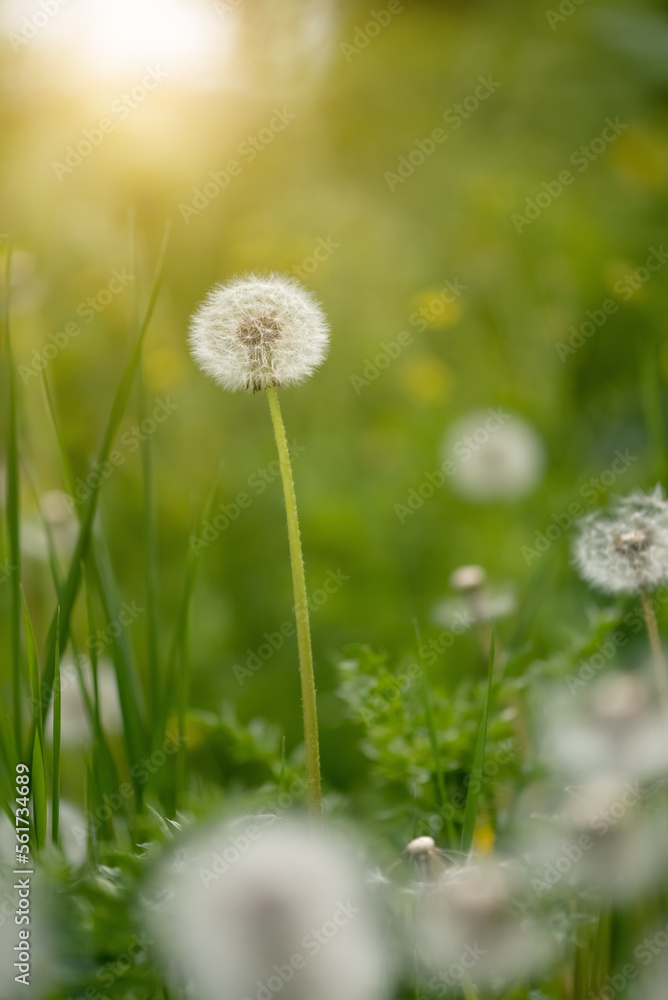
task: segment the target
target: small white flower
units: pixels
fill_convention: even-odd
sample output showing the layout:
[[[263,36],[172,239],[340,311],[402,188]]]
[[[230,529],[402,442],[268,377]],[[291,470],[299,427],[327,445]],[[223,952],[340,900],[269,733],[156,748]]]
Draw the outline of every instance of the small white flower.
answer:
[[[281,1000],[376,1000],[387,995],[388,957],[382,944],[382,937],[353,845],[302,821],[285,817],[268,825],[256,816],[226,822],[197,835],[188,852],[188,862],[177,874],[167,861],[159,867],[153,889],[169,886],[169,893],[159,906],[154,905],[146,912],[167,961],[173,962],[181,978],[192,983],[195,995],[203,1000],[235,1000],[280,992]]]
[[[452,463],[451,480],[453,489],[468,499],[477,502],[515,500],[531,492],[540,480],[545,466],[545,453],[541,439],[532,426],[521,417],[500,411],[489,410],[470,414],[457,421],[449,430],[444,441],[443,461]]]
[[[609,594],[634,593],[653,590],[668,579],[668,504],[663,495],[662,488],[658,485],[650,495],[639,492],[617,500],[610,512],[596,512],[578,522],[579,532],[574,545],[574,562],[581,577],[591,585]]]
[[[324,311],[313,295],[292,278],[276,274],[239,277],[214,287],[192,318],[189,339],[191,350],[200,367],[226,389],[256,391],[270,387],[296,384],[310,376],[326,357],[329,339],[329,328]]]

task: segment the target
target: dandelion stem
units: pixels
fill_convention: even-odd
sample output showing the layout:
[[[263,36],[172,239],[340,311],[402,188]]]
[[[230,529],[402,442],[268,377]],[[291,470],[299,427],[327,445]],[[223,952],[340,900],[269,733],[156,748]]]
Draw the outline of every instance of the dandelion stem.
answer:
[[[301,681],[303,720],[306,754],[306,773],[309,802],[312,813],[319,816],[322,810],[322,803],[316,697],[306,585],[295,491],[287,440],[278,397],[275,387],[271,386],[266,389],[277,447],[285,500],[292,573]]]
[[[668,679],[663,651],[659,634],[657,620],[652,602],[646,591],[642,590],[640,594],[649,637],[656,680],[660,702],[664,710],[668,713]]]

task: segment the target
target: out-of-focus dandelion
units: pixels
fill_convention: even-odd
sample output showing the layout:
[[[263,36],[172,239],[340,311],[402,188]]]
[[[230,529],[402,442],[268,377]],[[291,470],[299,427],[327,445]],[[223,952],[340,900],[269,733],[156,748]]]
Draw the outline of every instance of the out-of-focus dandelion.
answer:
[[[315,298],[292,278],[271,274],[266,276],[252,275],[215,287],[191,319],[190,344],[193,355],[205,372],[228,390],[266,391],[277,445],[285,499],[292,569],[301,679],[308,793],[312,809],[319,814],[321,810],[321,789],[316,699],[306,585],[295,492],[286,435],[276,389],[305,381],[325,359],[329,340],[329,328],[324,312]]]
[[[5,1000],[18,1000],[27,996],[38,998],[45,997],[52,993],[54,981],[59,981],[69,973],[59,956],[57,938],[58,918],[62,921],[62,898],[59,903],[45,873],[38,868],[29,876],[30,886],[30,924],[16,924],[14,914],[19,898],[15,887],[18,875],[12,873],[12,866],[0,868],[0,898],[3,903],[3,918],[0,922],[0,996]],[[29,937],[18,937],[21,930],[29,932]],[[58,904],[61,909],[60,915],[56,915]]]
[[[450,578],[450,586],[461,596],[445,599],[433,608],[433,618],[439,624],[450,627],[457,622],[487,622],[508,616],[515,610],[515,597],[510,587],[497,587],[489,586],[486,581],[486,574],[483,568],[478,566],[464,566],[454,571]]]
[[[253,816],[244,821],[227,822],[201,834],[187,849],[178,871],[165,872],[165,862],[154,878],[155,901],[147,903],[147,918],[166,960],[174,963],[183,981],[191,983],[201,1000],[238,1000],[243,997],[279,993],[284,1000],[379,1000],[387,994],[389,957],[384,948],[373,905],[364,886],[364,874],[358,862],[356,845],[297,819],[285,818],[268,826]]]
[[[636,492],[627,497],[618,499],[609,512],[596,512],[581,520],[574,546],[574,560],[580,576],[592,586],[609,594],[636,594],[640,596],[649,636],[658,690],[664,709],[668,711],[668,678],[654,609],[649,593],[668,580],[668,504],[658,484],[653,493]]]
[[[542,758],[554,770],[561,771],[567,781],[579,781],[591,778],[633,780],[651,780],[659,777],[668,767],[668,733],[662,713],[652,696],[650,687],[642,674],[615,671],[590,681],[585,691],[568,694],[564,692],[550,692],[545,696],[539,718]]]
[[[491,410],[472,413],[460,419],[448,430],[443,447],[443,460],[451,464],[451,481],[453,489],[469,500],[479,502],[516,500],[530,493],[541,479],[545,464],[545,450],[541,439],[533,427],[523,418],[500,411]]]
[[[539,966],[548,959],[551,949],[551,940],[530,915],[528,889],[519,872],[490,858],[483,862],[450,869],[441,878],[436,886],[426,892],[418,907],[417,940],[421,953],[440,984],[453,990],[465,983],[500,985]]]
[[[458,596],[443,598],[432,608],[432,618],[438,624],[450,629],[456,626],[462,630],[474,625],[478,632],[483,652],[488,655],[491,632],[490,623],[513,613],[515,609],[515,599],[513,590],[508,586],[497,587],[488,585],[486,573],[483,567],[475,565],[468,565],[457,568],[450,576],[450,585]]]
[[[596,893],[622,901],[636,898],[657,882],[657,875],[665,866],[668,850],[662,813],[650,810],[643,800],[642,783],[607,774],[590,778],[579,785],[570,787],[552,814],[534,815],[528,825],[523,853],[531,868],[531,886],[538,897],[543,897],[560,885],[566,890],[576,888],[581,892]]]

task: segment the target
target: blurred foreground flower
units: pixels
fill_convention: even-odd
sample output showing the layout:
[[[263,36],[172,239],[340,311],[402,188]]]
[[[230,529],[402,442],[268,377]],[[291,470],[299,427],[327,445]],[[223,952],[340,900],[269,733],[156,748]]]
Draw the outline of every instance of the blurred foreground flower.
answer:
[[[580,576],[592,586],[610,594],[638,594],[641,598],[651,646],[658,691],[665,710],[668,711],[668,678],[654,608],[648,594],[668,580],[668,502],[664,499],[662,488],[658,485],[651,494],[636,492],[625,498],[618,499],[609,513],[599,511],[579,521],[579,533],[574,544],[574,560]]]
[[[668,857],[668,842],[666,836],[666,817],[662,802],[655,802],[653,808],[645,800],[645,793],[640,782],[607,775],[591,778],[582,784],[570,787],[553,815],[534,816],[529,824],[523,853],[532,870],[531,885],[537,897],[544,897],[561,884],[565,890],[576,888],[588,894],[598,893],[606,900],[612,897],[623,902],[638,898],[660,880]]]
[[[329,340],[329,328],[325,314],[316,299],[292,278],[271,274],[267,276],[255,275],[236,279],[215,288],[191,319],[190,342],[193,355],[203,369],[225,388],[233,390],[266,390],[277,448],[284,493],[292,572],[301,683],[308,795],[311,808],[315,815],[321,812],[322,802],[316,696],[309,618],[309,609],[295,491],[290,457],[277,388],[301,382],[312,374],[325,358]]]
[[[220,824],[200,834],[188,847],[178,871],[167,871],[164,862],[155,875],[152,888],[159,902],[147,905],[147,918],[167,962],[173,962],[182,979],[193,984],[195,995],[203,1000],[234,1000],[280,993],[282,1000],[374,1000],[388,995],[388,959],[353,845],[303,821],[288,818],[252,817]]]
[[[528,888],[519,871],[491,859],[479,864],[472,864],[449,870],[418,904],[417,942],[420,952],[435,975],[428,983],[435,991],[445,987],[454,991],[464,983],[501,985],[544,964],[550,955],[552,944],[549,937],[528,911]]]
[[[610,778],[614,780],[649,780],[659,777],[668,770],[668,728],[644,676],[636,673],[614,672],[592,680],[583,692],[550,692],[545,698],[540,710],[539,723],[542,757],[552,770],[561,770],[567,780],[581,780],[585,778]]]
[[[515,500],[531,492],[539,482],[545,465],[545,453],[541,439],[532,426],[522,418],[499,409],[472,413],[464,417],[451,426],[444,441],[443,452],[444,465],[450,463],[453,489],[468,499],[479,502]]]

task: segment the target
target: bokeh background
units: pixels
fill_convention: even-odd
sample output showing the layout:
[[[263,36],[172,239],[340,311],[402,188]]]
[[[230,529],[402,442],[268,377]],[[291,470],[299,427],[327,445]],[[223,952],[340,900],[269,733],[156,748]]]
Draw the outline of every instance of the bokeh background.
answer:
[[[82,328],[46,367],[76,474],[86,480],[130,341],[136,288],[144,296],[166,219],[173,223],[163,287],[146,343],[144,374],[148,411],[163,402],[173,411],[152,436],[159,536],[160,653],[169,647],[192,534],[208,492],[218,483],[213,512],[247,491],[253,500],[203,552],[191,611],[192,714],[232,704],[242,724],[261,716],[280,726],[290,750],[301,739],[296,651],[290,641],[241,686],[233,670],[291,615],[292,596],[280,481],[271,474],[262,493],[253,484],[276,457],[265,399],[224,393],[194,367],[187,350],[188,318],[212,284],[238,272],[274,270],[299,276],[323,303],[332,323],[332,355],[312,381],[281,394],[289,437],[299,448],[295,468],[309,587],[318,589],[331,571],[349,578],[313,615],[325,774],[333,787],[355,784],[363,758],[347,739],[342,703],[334,696],[334,662],[349,642],[414,658],[416,620],[425,638],[439,633],[432,609],[448,592],[448,576],[459,564],[482,563],[492,581],[514,586],[520,615],[502,626],[509,634],[525,619],[522,639],[536,651],[582,627],[592,597],[570,568],[567,529],[541,557],[528,561],[522,550],[575,500],[590,510],[606,500],[608,486],[581,492],[628,449],[634,460],[613,491],[653,486],[663,474],[661,416],[668,366],[665,336],[668,262],[634,287],[625,282],[666,240],[668,9],[662,2],[433,2],[410,0],[388,5],[328,0],[269,0],[11,3],[2,3],[0,230],[13,241],[13,341],[16,364],[26,366],[73,320]],[[537,487],[513,502],[474,502],[445,485],[402,523],[395,508],[442,462],[443,438],[459,418],[500,406],[530,422],[542,439],[547,462]],[[139,450],[120,447],[124,460],[103,487],[101,510],[123,599],[143,607],[146,589],[145,523]],[[21,441],[41,493],[64,487],[39,375],[21,378]],[[54,593],[38,543],[25,555],[24,582],[41,639],[53,611]],[[519,232],[512,218],[569,167],[576,179]],[[557,348],[609,298],[619,307],[582,346],[564,356]],[[136,277],[87,323],[85,301],[104,294],[115,271],[133,274],[132,226],[137,230]],[[400,183],[386,177],[438,127],[448,138]],[[474,637],[464,637],[444,661],[452,676],[479,668]],[[579,172],[570,157],[602,135],[607,117],[622,124],[618,135]],[[496,81],[493,93],[453,129],[452,109],[475,92],[480,77]],[[367,366],[404,331],[412,341],[373,379]],[[29,475],[23,471],[24,538],[39,518]],[[146,615],[130,626],[142,679],[146,680]],[[232,159],[242,166],[213,197],[197,195]],[[445,307],[440,294],[446,280],[466,289]],[[134,403],[126,414],[121,435],[139,422]],[[3,613],[9,600],[6,581],[0,590]],[[278,109],[286,125],[271,132]]]

